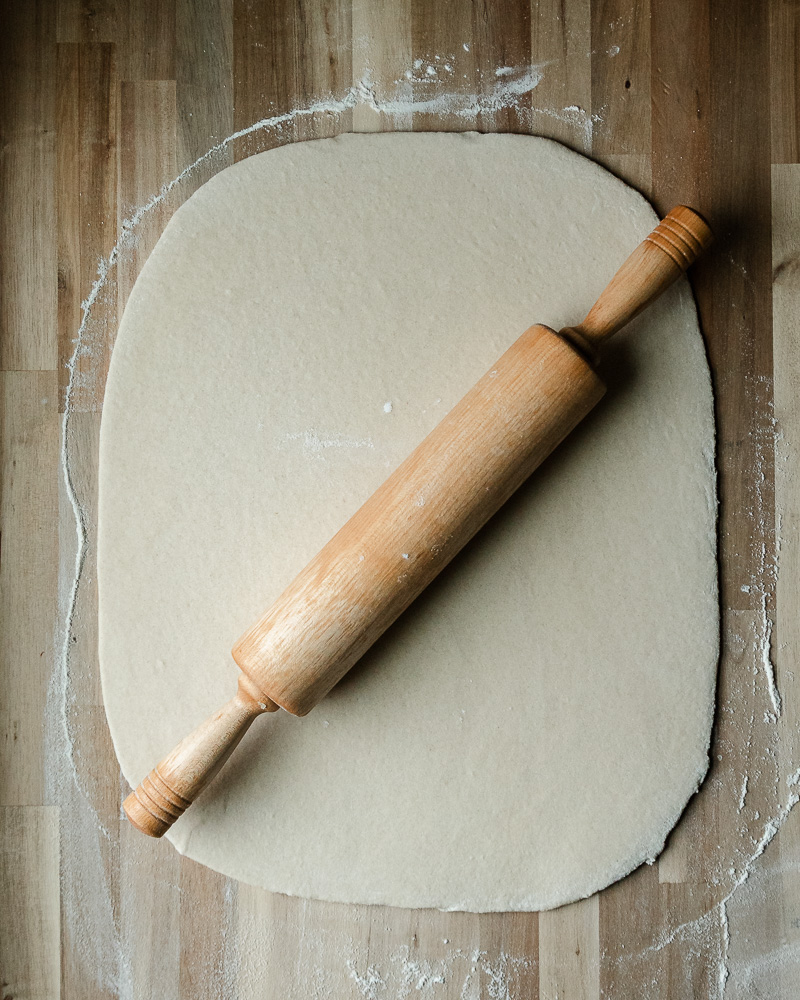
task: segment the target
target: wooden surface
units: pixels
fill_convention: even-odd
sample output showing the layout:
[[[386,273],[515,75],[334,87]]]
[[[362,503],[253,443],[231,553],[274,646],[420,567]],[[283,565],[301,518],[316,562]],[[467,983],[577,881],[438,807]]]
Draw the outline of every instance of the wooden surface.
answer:
[[[397,998],[795,997],[800,979],[800,810],[788,811],[799,789],[790,779],[800,766],[798,675],[800,584],[800,361],[800,92],[798,85],[800,6],[795,0],[547,0],[541,3],[313,2],[36,0],[3,7],[1,184],[2,460],[0,639],[2,674],[0,789],[0,980],[4,997]],[[712,772],[657,862],[588,900],[550,913],[475,915],[341,906],[275,895],[224,879],[133,831],[119,808],[125,795],[106,727],[96,663],[94,536],[97,439],[105,373],[120,312],[141,265],[173,210],[207,177],[239,158],[280,143],[343,131],[384,128],[512,130],[549,135],[597,159],[648,195],[661,213],[679,201],[694,205],[712,219],[718,242],[692,275],[717,395],[723,652]],[[531,64],[541,64],[539,85],[511,101],[492,99],[504,79],[521,79]],[[479,95],[415,112],[403,102],[445,94]],[[219,147],[159,197],[159,191],[214,147]],[[65,411],[67,476],[60,464]],[[250,127],[298,108],[278,124]]]

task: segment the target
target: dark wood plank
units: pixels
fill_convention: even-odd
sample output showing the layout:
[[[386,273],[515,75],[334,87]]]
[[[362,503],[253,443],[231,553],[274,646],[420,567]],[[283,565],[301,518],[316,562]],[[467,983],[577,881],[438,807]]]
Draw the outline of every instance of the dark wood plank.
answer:
[[[592,113],[595,117],[592,141],[592,155],[623,154],[650,154],[650,117],[651,99],[650,58],[650,0],[597,0],[591,6]]]
[[[294,0],[285,0],[266,6],[234,0],[234,126],[237,131],[270,117],[308,106],[313,100],[332,95],[340,99],[346,95],[352,83],[350,36],[350,6],[342,2],[326,4],[320,0],[307,4]],[[335,118],[324,114],[295,116],[279,129],[260,130],[238,140],[235,145],[235,159],[239,160],[256,152],[288,142],[351,130],[352,113]]]
[[[0,119],[4,146],[0,160],[0,271],[0,367],[6,370],[55,369],[57,362],[56,322],[57,310],[57,290],[53,280],[56,270],[55,246],[49,236],[55,224],[54,165],[55,161],[56,59],[52,5],[43,0],[23,4],[5,5],[0,41]]]
[[[416,3],[411,9],[412,47],[413,57],[424,61],[415,74],[414,101],[428,100],[447,90],[490,97],[504,78],[497,75],[497,70],[509,69],[519,76],[529,68],[531,56],[530,4],[521,0],[507,0],[500,4],[466,3],[445,11],[435,5]],[[530,119],[519,110],[531,108],[531,96],[527,94],[504,106],[483,111],[470,118],[448,114],[446,108],[435,114],[414,113],[413,119],[414,130],[439,130],[460,131],[474,129],[484,132],[507,131],[528,132]],[[428,84],[429,67],[435,73]],[[452,65],[452,74],[445,68]]]
[[[540,110],[533,117],[533,130],[536,134],[555,139],[582,153],[590,153],[592,141],[592,105],[591,8],[590,0],[545,0],[531,5],[531,62],[543,67],[543,77],[532,95],[532,108]]]
[[[233,99],[233,0],[176,0],[176,44],[177,168],[183,170],[231,135],[234,130]],[[194,189],[233,161],[233,149],[229,146],[222,150],[195,172],[189,190]]]
[[[114,45],[109,43],[63,44],[58,47],[58,132],[56,181],[59,194],[58,221],[58,246],[59,372],[62,408],[69,374],[67,364],[72,357],[82,317],[81,305],[90,295],[101,261],[108,260],[116,240],[117,188],[117,113],[118,91]],[[113,295],[105,295],[92,311],[91,324],[85,331],[85,353],[75,361],[78,375],[71,405],[78,410],[99,410],[102,386],[94,381],[95,355],[102,354],[101,368],[107,368],[115,334],[116,306]]]
[[[800,163],[800,4],[795,0],[770,0],[770,63],[771,119],[771,159],[773,164]]]
[[[723,608],[759,611],[763,597],[772,613],[772,589],[768,567],[774,556],[772,397],[772,344],[769,99],[761,68],[769,61],[768,7],[743,1],[711,0],[711,72],[714,83],[714,106],[710,124],[712,200],[711,215],[716,234],[715,249],[694,277],[718,395],[717,418],[720,507],[721,580]],[[675,140],[665,138],[659,149],[664,157]]]
[[[79,43],[83,42],[102,43],[113,43],[119,41],[119,6],[126,0],[95,0],[91,3],[87,3],[83,0],[58,0],[54,5],[56,9],[56,40],[61,43]]]
[[[676,204],[685,203],[710,216],[712,207],[711,170],[711,138],[708,128],[711,112],[711,17],[708,2],[701,0],[688,9],[664,0],[651,0],[652,182],[655,202],[659,211],[666,212]]]
[[[67,364],[74,350],[74,341],[81,322],[81,283],[84,279],[81,255],[80,198],[74,196],[81,188],[81,164],[80,126],[81,116],[80,66],[81,45],[66,42],[57,46],[57,151],[55,175],[57,206],[57,304],[58,373],[60,406],[63,412],[69,375]],[[107,232],[113,233],[116,227],[111,225]]]
[[[119,44],[119,76],[122,81],[137,81],[141,80],[166,81],[175,79],[176,32],[176,0],[119,0],[115,22],[115,39]]]

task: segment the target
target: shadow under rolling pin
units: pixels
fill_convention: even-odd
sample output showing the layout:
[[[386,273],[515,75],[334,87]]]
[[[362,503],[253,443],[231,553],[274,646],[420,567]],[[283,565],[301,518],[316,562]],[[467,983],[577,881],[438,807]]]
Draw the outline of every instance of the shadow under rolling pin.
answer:
[[[594,368],[600,346],[670,286],[710,244],[713,233],[699,214],[684,206],[675,207],[624,263],[581,324],[558,331],[536,324],[519,338],[301,572],[259,621],[238,640],[231,653],[242,671],[235,697],[182,741],[125,800],[124,808],[133,825],[150,836],[162,837],[221,768],[256,716],[282,708],[298,716],[306,715],[346,673],[601,398],[606,389]]]

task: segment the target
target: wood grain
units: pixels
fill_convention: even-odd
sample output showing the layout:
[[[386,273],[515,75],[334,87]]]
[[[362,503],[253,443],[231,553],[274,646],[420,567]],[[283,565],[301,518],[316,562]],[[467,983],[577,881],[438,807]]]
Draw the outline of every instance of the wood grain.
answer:
[[[13,915],[13,934],[9,922],[0,938],[0,961],[3,997],[56,998],[60,992],[60,924],[58,882],[59,852],[58,812],[57,808],[21,806],[1,806],[0,811],[0,890],[6,915]]]
[[[800,162],[800,5],[794,0],[770,0],[770,44],[771,50],[770,73],[772,164],[790,164]]]
[[[44,802],[45,764],[41,725],[54,653],[53,616],[57,614],[58,517],[57,484],[59,444],[58,398],[55,371],[14,371],[0,373],[0,420],[3,430],[0,459],[3,489],[0,501],[0,653],[4,667],[0,714],[4,736],[0,749],[0,805],[37,806]],[[23,576],[28,583],[25,589],[17,583]]]
[[[554,139],[582,153],[591,153],[592,129],[581,124],[590,119],[592,108],[592,60],[586,56],[592,49],[592,30],[591,7],[589,0],[549,0],[531,6],[531,58],[546,67],[546,73],[532,96],[534,107],[540,109],[533,119],[536,134]],[[565,109],[576,109],[573,114]]]
[[[774,404],[779,437],[776,459],[776,505],[781,514],[780,534],[781,562],[776,589],[776,627],[780,638],[776,652],[777,682],[781,691],[797,692],[796,666],[800,660],[800,634],[797,627],[797,613],[800,606],[800,354],[797,347],[800,342],[800,163],[780,164],[772,166],[772,230],[774,369],[775,373]],[[800,855],[800,812],[794,810],[778,835],[775,855],[770,859],[775,877],[770,884],[771,896],[781,898],[777,932],[789,947],[800,948],[800,894],[795,863]],[[800,702],[792,697],[786,699],[786,725],[778,751],[791,769],[800,754]],[[781,985],[788,996],[797,983],[790,970],[780,969]],[[756,935],[760,913],[755,905],[755,916],[746,920],[745,931]]]
[[[59,379],[62,410],[69,372],[67,366],[82,319],[81,305],[89,297],[99,262],[108,258],[116,240],[118,129],[118,94],[115,46],[109,43],[68,44],[57,45],[58,115],[56,181],[59,204],[57,230]],[[102,398],[102,382],[94,373],[106,370],[113,342],[116,313],[112,303],[105,299],[91,314],[91,352],[75,360],[84,378],[71,404],[78,410],[99,410]],[[103,354],[102,364],[97,364],[96,352]]]
[[[650,1],[632,3],[628,0],[607,0],[591,4],[591,59],[592,107],[598,119],[593,130],[592,153],[600,156],[609,154],[626,155],[649,155],[651,143]]]
[[[395,998],[709,997],[724,994],[726,998],[794,997],[798,963],[769,964],[797,947],[800,934],[800,811],[793,812],[737,889],[772,820],[791,801],[786,769],[798,766],[798,457],[800,453],[798,344],[800,195],[799,5],[793,0],[648,0],[565,0],[382,4],[351,0],[136,0],[35,0],[3,8],[1,32],[3,158],[0,164],[3,406],[0,577],[3,727],[0,829],[0,981],[7,996],[106,998]],[[105,374],[119,313],[141,264],[173,210],[204,180],[232,161],[276,144],[343,130],[412,128],[535,131],[589,153],[648,195],[662,212],[683,200],[710,214],[718,241],[692,277],[712,368],[717,407],[723,643],[712,772],[658,860],[593,898],[552,914],[453,914],[343,906],[278,896],[232,882],[133,832],[119,817],[125,793],[104,720],[97,671],[93,550],[98,422]],[[341,98],[366,80],[377,97],[423,98],[447,91],[484,96],[484,110],[475,114],[387,114],[362,101],[342,116],[317,113],[225,143],[233,131],[320,99]],[[118,254],[84,321],[81,305],[92,293],[100,261],[113,255],[123,221],[217,143],[222,144],[156,205]],[[499,67],[525,68],[543,63],[541,83],[511,107],[485,111]],[[59,473],[58,436],[75,338],[82,323],[83,353],[75,359],[66,436],[74,499]],[[77,556],[73,498],[83,514],[87,546],[71,631],[61,634]],[[772,651],[783,713],[773,722],[764,645]],[[408,81],[416,59],[437,69],[439,83]]]
[[[176,0],[176,57],[177,163],[179,170],[184,170],[221,143],[234,132],[233,95],[233,0]],[[224,147],[193,173],[192,186],[197,187],[233,161],[233,149]]]
[[[353,3],[351,15],[352,51],[352,84],[356,85],[363,80],[368,80],[383,93],[391,91],[397,80],[406,80],[406,74],[413,65],[411,4],[410,0],[398,0],[390,4]],[[352,111],[352,130],[359,132],[409,130],[412,126],[412,114],[390,116],[361,103]],[[404,96],[409,96],[412,90],[411,82],[402,84]]]
[[[55,368],[55,313],[58,293],[52,282],[55,247],[51,236],[55,218],[54,170],[56,93],[55,48],[51,41],[53,5],[24,4],[7,9],[0,35],[0,64],[2,71],[0,94],[4,152],[0,161],[0,189],[2,193],[0,279],[3,292],[0,302],[0,362],[4,371]]]
[[[599,894],[559,909],[539,914],[539,990],[542,997],[568,996],[577,1000],[595,1000],[599,995],[599,977],[600,971]]]

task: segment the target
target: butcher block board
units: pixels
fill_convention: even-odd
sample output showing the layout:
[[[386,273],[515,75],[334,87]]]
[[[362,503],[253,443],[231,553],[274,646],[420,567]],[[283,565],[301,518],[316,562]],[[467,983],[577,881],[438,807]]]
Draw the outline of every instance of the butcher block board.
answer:
[[[795,997],[800,980],[800,809],[796,809],[799,739],[800,532],[800,154],[798,77],[800,5],[793,1],[564,0],[530,3],[300,2],[35,0],[6,9],[0,29],[2,64],[2,440],[0,867],[0,982],[8,998],[405,998],[582,998]],[[714,250],[691,274],[714,380],[718,423],[722,652],[711,772],[657,862],[585,901],[544,914],[460,914],[332,904],[274,895],[225,878],[136,833],[120,814],[127,787],[119,772],[104,717],[96,656],[95,532],[98,434],[105,376],[119,317],[139,269],[171,214],[203,181],[238,159],[282,143],[350,131],[393,129],[511,131],[547,135],[589,155],[641,190],[661,212],[682,201],[708,214],[718,235]]]

